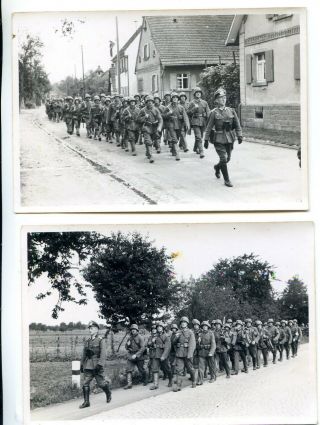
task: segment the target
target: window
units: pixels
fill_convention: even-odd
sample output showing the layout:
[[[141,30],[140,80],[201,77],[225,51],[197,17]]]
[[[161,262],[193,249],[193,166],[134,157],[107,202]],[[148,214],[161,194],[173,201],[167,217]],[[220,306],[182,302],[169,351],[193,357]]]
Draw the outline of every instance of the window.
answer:
[[[138,81],[138,91],[141,92],[143,91],[143,78],[139,78]]]
[[[188,89],[189,87],[189,79],[188,74],[182,73],[181,74],[177,74],[176,79],[177,77],[177,89]]]
[[[153,50],[153,57],[156,57],[156,52],[157,51]]]
[[[256,107],[255,108],[255,118],[258,119],[263,119],[263,108],[262,106],[258,106]]]
[[[145,44],[144,47],[144,60],[148,60],[150,56],[150,48],[149,44]]]
[[[152,92],[157,92],[158,90],[158,77],[155,73],[153,76],[152,74]]]
[[[266,81],[266,77],[265,72],[266,69],[265,64],[265,53],[260,53],[256,55],[256,80],[258,83],[262,83]]]

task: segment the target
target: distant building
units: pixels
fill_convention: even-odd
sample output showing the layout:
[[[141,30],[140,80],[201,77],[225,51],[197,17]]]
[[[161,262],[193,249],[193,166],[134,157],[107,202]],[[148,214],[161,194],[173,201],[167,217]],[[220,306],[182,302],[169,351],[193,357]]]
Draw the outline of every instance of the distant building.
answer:
[[[298,14],[267,14],[265,15],[236,15],[231,26],[226,42],[226,46],[239,46],[240,62],[241,118],[243,126],[283,130],[300,131],[300,23]]]
[[[234,15],[219,16],[207,15],[186,15],[184,16],[145,16],[143,20],[135,69],[137,78],[138,92],[154,93],[159,92],[162,96],[165,91],[177,90],[186,92],[190,100],[192,89],[199,83],[200,74],[206,66],[231,63],[238,60],[238,46],[226,46],[225,43]]]
[[[119,51],[120,65],[120,91],[122,95],[127,96],[132,96],[137,93],[137,81],[135,73],[135,67],[138,48],[139,42],[139,35],[141,31],[141,25]],[[118,92],[117,65],[117,55],[112,58],[112,88],[114,93]]]

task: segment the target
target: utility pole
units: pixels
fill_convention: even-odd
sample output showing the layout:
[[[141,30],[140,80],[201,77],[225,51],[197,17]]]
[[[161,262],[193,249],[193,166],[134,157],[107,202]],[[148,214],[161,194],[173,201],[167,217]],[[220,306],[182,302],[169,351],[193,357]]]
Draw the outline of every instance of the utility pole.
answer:
[[[121,92],[120,79],[120,65],[119,48],[119,41],[118,24],[118,18],[116,15],[116,35],[117,53],[117,78],[118,92],[119,96]]]
[[[83,51],[83,47],[81,44],[82,63],[82,70],[83,86],[83,98],[85,97],[86,87],[85,89],[85,84],[84,69],[84,58]]]

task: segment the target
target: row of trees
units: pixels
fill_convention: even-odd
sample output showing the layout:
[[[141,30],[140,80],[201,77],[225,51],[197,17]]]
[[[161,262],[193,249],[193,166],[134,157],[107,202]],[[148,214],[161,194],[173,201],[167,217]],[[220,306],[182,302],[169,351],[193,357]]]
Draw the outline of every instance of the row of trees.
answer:
[[[29,34],[21,44],[19,52],[19,103],[20,107],[30,107],[34,105],[40,106],[43,99],[51,89],[51,85],[47,74],[42,63],[42,54],[41,52],[43,45],[39,37],[33,36]]]
[[[58,325],[48,325],[41,323],[37,323],[33,322],[29,325],[29,329],[31,330],[38,331],[59,331],[63,332],[75,330],[83,330],[87,328],[87,324],[80,323],[82,322],[80,321],[76,322],[70,322],[68,323],[62,322]]]
[[[115,324],[124,321],[142,323],[150,323],[153,318],[178,318],[185,315],[201,320],[219,318],[243,318],[248,316],[265,320],[269,317],[297,318],[301,322],[308,323],[308,297],[306,285],[296,276],[289,280],[285,289],[280,295],[274,292],[272,283],[275,279],[275,267],[252,253],[233,258],[219,259],[209,271],[197,279],[177,280],[174,270],[174,261],[176,254],[167,252],[165,248],[157,248],[151,240],[138,233],[126,234],[119,232],[106,236],[92,232],[64,232],[62,233],[29,233],[28,238],[28,259],[29,285],[36,284],[40,276],[46,274],[50,284],[50,290],[38,293],[39,301],[57,291],[59,301],[53,306],[52,317],[57,318],[67,302],[87,304],[86,287],[91,288],[99,305],[101,318],[112,320]],[[82,265],[81,272],[84,280],[77,280],[71,271],[76,263]],[[75,288],[77,296],[72,295]]]

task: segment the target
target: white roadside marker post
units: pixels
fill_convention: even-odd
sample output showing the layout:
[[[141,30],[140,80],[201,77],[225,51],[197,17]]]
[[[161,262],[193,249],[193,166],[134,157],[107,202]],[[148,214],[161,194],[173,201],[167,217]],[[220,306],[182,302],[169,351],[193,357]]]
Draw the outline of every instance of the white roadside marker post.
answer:
[[[75,387],[80,388],[80,361],[72,361],[72,386]]]

